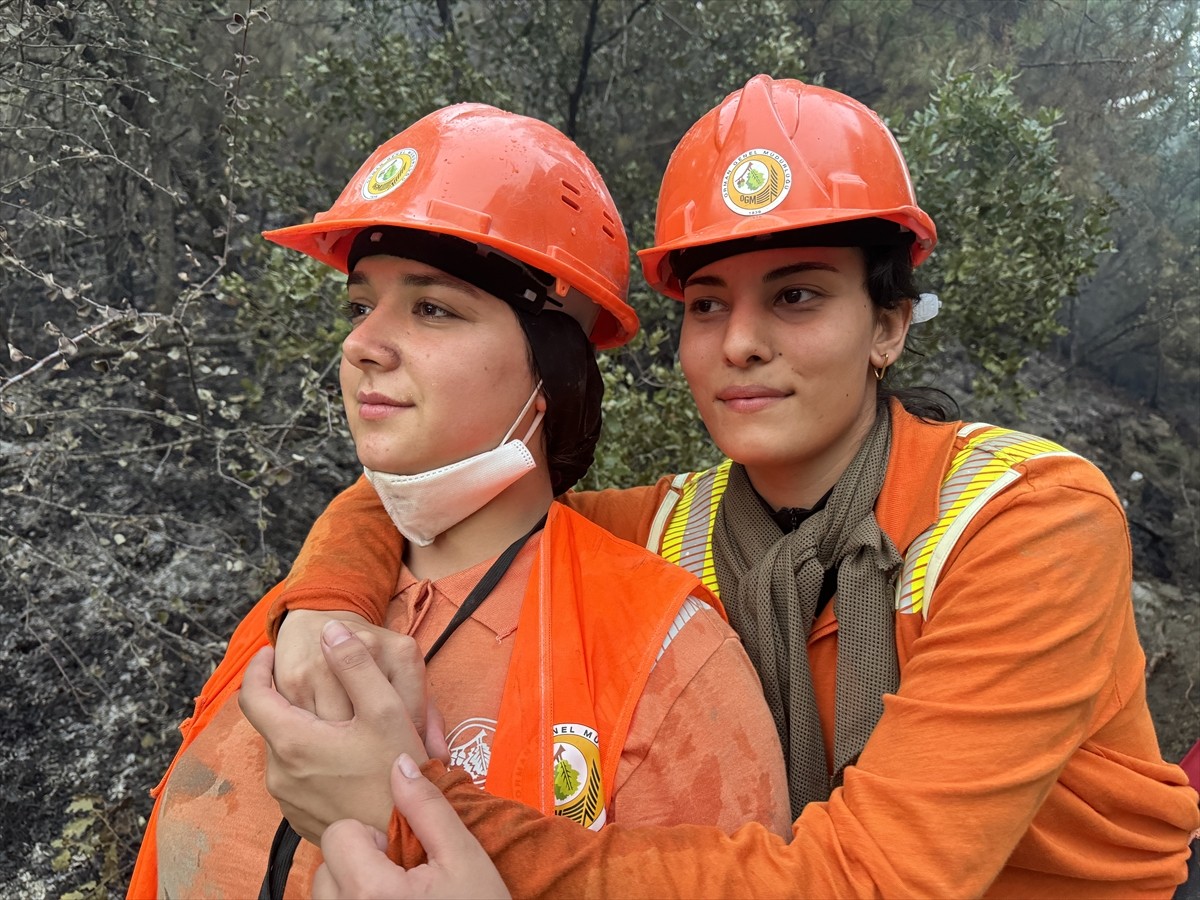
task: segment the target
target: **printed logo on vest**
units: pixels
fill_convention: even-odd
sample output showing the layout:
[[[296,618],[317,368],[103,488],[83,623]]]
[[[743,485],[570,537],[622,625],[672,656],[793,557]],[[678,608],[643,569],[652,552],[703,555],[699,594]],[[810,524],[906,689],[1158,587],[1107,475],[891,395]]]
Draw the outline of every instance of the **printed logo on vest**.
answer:
[[[726,170],[721,187],[724,202],[731,211],[741,216],[751,216],[763,214],[775,208],[784,200],[790,189],[792,182],[790,168],[782,156],[770,150],[759,148],[746,151],[737,157]]]
[[[380,199],[393,191],[406,181],[414,170],[418,159],[417,150],[410,148],[405,148],[390,154],[373,167],[361,187],[361,196],[367,200]]]
[[[484,718],[470,718],[464,720],[446,736],[450,755],[450,765],[463,768],[471,777],[475,785],[484,787],[490,763],[492,749],[491,745],[496,726],[495,720]]]
[[[598,831],[606,822],[605,801],[600,769],[598,735],[594,728],[575,723],[554,725],[553,776],[553,788],[555,800],[555,814],[569,818],[591,830]]]

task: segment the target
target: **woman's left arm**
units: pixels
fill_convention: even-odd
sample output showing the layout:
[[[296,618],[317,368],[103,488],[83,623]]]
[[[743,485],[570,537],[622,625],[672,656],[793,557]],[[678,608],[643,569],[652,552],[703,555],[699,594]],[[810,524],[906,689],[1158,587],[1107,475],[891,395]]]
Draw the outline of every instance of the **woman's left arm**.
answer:
[[[727,836],[714,828],[607,829],[582,836],[448,779],[438,781],[516,895],[622,892],[628,894],[699,896],[978,896],[988,890],[1028,834],[1046,872],[1062,864],[1054,854],[1068,854],[1088,875],[1096,896],[1156,892],[1165,896],[1183,876],[1188,831],[1196,824],[1195,798],[1166,765],[1149,760],[1122,771],[1118,753],[1110,759],[1084,745],[1103,727],[1125,719],[1146,719],[1141,657],[1132,618],[1130,550],[1123,513],[1102,476],[1079,460],[1044,467],[991,502],[955,551],[933,596],[928,620],[902,660],[901,682],[857,763],[828,802],[810,804],[793,826],[793,840],[785,845],[755,824]],[[1079,834],[1060,833],[1068,811],[1091,816],[1097,827]],[[420,858],[406,841],[395,858]],[[1063,819],[1046,818],[1050,794]],[[1126,814],[1117,809],[1118,800],[1141,805]],[[1087,781],[1102,763],[1103,781]]]
[[[1079,748],[1126,702],[1139,702],[1143,661],[1135,630],[1131,602],[1131,556],[1124,514],[1101,474],[1073,457],[1044,467],[992,501],[956,548],[932,596],[927,621],[901,658],[900,690],[884,699],[885,712],[856,765],[847,772],[844,790],[797,821],[796,838],[864,862],[878,888],[957,896],[979,895],[1001,872]],[[1171,827],[1147,823],[1166,850]],[[1063,468],[1073,484],[1054,475]]]

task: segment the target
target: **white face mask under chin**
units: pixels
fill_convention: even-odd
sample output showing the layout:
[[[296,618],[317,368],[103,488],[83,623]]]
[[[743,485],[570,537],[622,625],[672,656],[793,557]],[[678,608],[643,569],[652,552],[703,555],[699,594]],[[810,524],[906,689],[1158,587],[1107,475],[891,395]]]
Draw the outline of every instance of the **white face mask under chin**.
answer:
[[[536,462],[526,446],[545,414],[539,411],[523,439],[510,440],[515,429],[534,402],[541,385],[540,381],[498,447],[446,466],[414,475],[398,475],[376,472],[364,467],[364,473],[380,497],[392,521],[405,538],[421,548],[430,545],[436,537],[479,510],[524,475],[536,468]]]

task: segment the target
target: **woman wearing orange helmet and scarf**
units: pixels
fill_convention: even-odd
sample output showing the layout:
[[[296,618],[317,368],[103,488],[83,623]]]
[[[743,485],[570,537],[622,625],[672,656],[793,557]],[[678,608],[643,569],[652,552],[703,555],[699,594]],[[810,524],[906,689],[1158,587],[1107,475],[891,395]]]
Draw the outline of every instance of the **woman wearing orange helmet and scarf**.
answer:
[[[727,461],[708,472],[663,479],[651,487],[568,496],[565,501],[597,522],[693,571],[719,594],[761,677],[787,762],[793,836],[790,844],[753,824],[726,835],[713,828],[609,829],[591,836],[481,793],[435,759],[426,768],[517,895],[1168,897],[1185,876],[1189,835],[1200,823],[1197,799],[1179,768],[1162,760],[1145,698],[1144,665],[1131,607],[1131,555],[1123,509],[1101,472],[1080,457],[1041,438],[981,424],[946,421],[936,405],[885,386],[887,369],[900,357],[914,312],[913,270],[935,247],[935,225],[917,205],[900,149],[877,115],[849,97],[821,88],[759,75],[694,124],[672,155],[660,193],[655,246],[640,253],[648,283],[685,304],[679,358],[703,420]],[[351,607],[375,620],[386,586],[343,572],[336,539],[371,533],[384,516],[361,483],[340,497],[320,521],[276,609]],[[397,818],[388,856],[408,867],[421,861],[420,845]],[[345,869],[331,865],[333,888],[354,891]]]
[[[545,123],[475,103],[432,112],[371,154],[329,211],[307,224],[270,232],[266,237],[349,274],[344,308],[352,326],[342,346],[341,387],[356,451],[397,543],[405,539],[403,565],[371,573],[389,584],[379,640],[397,639],[426,663],[453,757],[480,786],[595,830],[613,821],[641,824],[693,822],[732,827],[752,819],[786,834],[785,770],[752,666],[700,578],[610,534],[553,500],[586,473],[599,432],[603,388],[594,348],[620,346],[636,332],[637,317],[627,304],[628,244],[606,187],[590,161],[565,136]],[[277,694],[229,703],[243,683],[271,681],[264,617],[278,590],[264,597],[239,627],[184,730],[184,744],[160,786],[129,896],[291,896],[307,894],[319,856],[320,817],[285,806],[286,822],[264,783],[268,757],[301,752],[310,785],[335,785],[331,817],[346,807],[384,828],[391,812],[387,776],[398,745],[391,723],[407,721],[388,682],[365,682],[374,704],[347,721],[307,720],[306,740],[265,747],[252,726],[289,720]],[[680,746],[701,746],[717,775],[718,804],[681,800],[697,778],[677,761]],[[334,621],[320,635],[329,660],[352,660],[359,640]],[[354,547],[355,566],[371,566],[371,540]]]

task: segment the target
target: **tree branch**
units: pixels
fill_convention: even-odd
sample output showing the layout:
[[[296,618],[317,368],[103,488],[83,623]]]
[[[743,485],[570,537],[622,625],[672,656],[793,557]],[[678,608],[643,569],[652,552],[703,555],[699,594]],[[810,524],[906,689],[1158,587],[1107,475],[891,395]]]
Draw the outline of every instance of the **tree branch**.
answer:
[[[625,18],[624,22],[607,35],[595,43],[593,50],[598,51],[617,37],[630,25],[635,17],[644,9],[654,2],[654,0],[640,0],[631,10]]]
[[[444,31],[450,35],[454,34],[455,29],[451,7],[450,0],[437,0],[437,9]]]
[[[582,52],[577,80],[569,98],[568,114],[566,134],[570,139],[575,140],[578,113],[586,83],[586,79],[592,55],[600,0],[591,0],[589,9],[588,20],[584,35]]]
[[[1100,58],[1088,60],[1075,60],[1049,61],[1034,63],[1018,63],[1018,68],[1068,67],[1092,65],[1109,65],[1114,64],[1131,65],[1137,63],[1137,59],[1123,58]]]
[[[170,317],[155,313],[142,313],[135,310],[118,311],[109,318],[97,323],[74,336],[68,339],[67,347],[74,347],[83,339],[92,337],[102,331],[119,323],[138,320],[159,321]],[[0,384],[0,395],[10,388],[46,366],[64,359],[69,356],[74,356],[75,352],[60,347],[60,349],[42,358],[26,369],[16,374]]]

